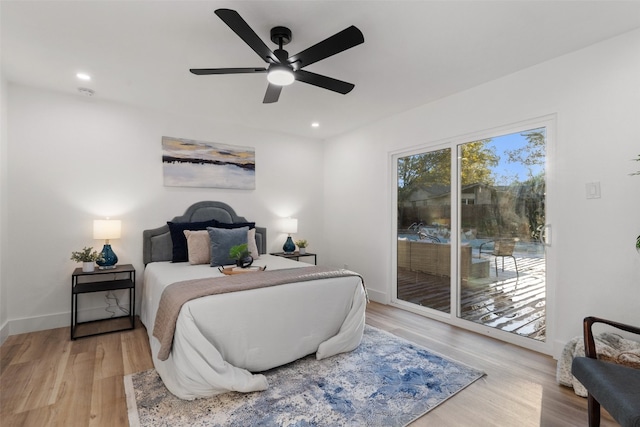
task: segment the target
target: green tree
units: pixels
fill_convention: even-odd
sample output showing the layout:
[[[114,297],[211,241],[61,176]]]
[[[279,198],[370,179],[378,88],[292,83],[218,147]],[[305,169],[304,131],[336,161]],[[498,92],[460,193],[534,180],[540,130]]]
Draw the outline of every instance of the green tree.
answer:
[[[527,218],[530,238],[538,240],[545,223],[545,199],[546,185],[544,173],[541,173],[530,178],[522,184],[518,185],[515,209],[518,214]]]
[[[527,143],[521,147],[513,150],[506,150],[508,158],[508,162],[517,163],[527,166],[529,173],[529,178],[525,181],[521,183],[514,183],[517,188],[516,195],[516,203],[515,208],[516,212],[527,220],[529,232],[529,236],[533,239],[538,239],[545,222],[545,202],[546,182],[544,169],[538,174],[534,176],[532,170],[532,166],[544,166],[546,158],[546,128],[539,128],[523,132],[521,135],[526,138]]]
[[[451,149],[447,148],[399,158],[397,164],[398,188],[398,217],[401,224],[405,220],[412,222],[417,219],[429,221],[429,216],[424,209],[421,213],[414,211],[405,211],[406,203],[414,192],[421,189],[442,192],[450,191],[451,179]],[[489,148],[490,139],[475,141],[463,145],[462,152],[463,161],[462,185],[480,182],[492,184],[491,168],[497,164],[499,159],[493,148]],[[411,219],[404,218],[405,212]]]
[[[461,177],[463,186],[478,183],[482,183],[490,185],[494,185],[494,179],[490,167],[498,166],[499,158],[496,154],[494,149],[486,146],[491,142],[491,138],[467,143],[462,146],[462,160]]]
[[[436,184],[450,184],[450,149],[444,149],[415,155],[399,158],[397,167],[398,175],[398,197],[399,201],[405,201],[409,199],[411,193],[422,186]]]
[[[529,167],[537,165],[544,165],[546,157],[546,128],[539,128],[523,132],[521,135],[526,138],[527,144],[519,148],[511,150],[505,150],[508,157],[508,162],[515,163],[519,163]],[[530,176],[532,176],[531,169],[529,169]]]
[[[398,201],[408,200],[410,194],[419,188],[438,184],[443,185],[451,185],[451,149],[448,148],[399,158],[397,163],[398,181]],[[498,164],[499,159],[494,150],[486,146],[492,141],[487,139],[467,143],[462,146],[462,185],[466,185],[480,182],[488,184],[493,184],[492,172],[490,168]]]

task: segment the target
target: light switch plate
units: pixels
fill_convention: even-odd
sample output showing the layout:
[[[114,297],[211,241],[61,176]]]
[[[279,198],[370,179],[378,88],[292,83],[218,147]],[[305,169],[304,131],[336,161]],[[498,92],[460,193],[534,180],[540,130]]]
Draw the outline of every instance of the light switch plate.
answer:
[[[586,183],[586,198],[589,199],[596,199],[601,197],[601,195],[600,182],[593,182],[589,183]]]

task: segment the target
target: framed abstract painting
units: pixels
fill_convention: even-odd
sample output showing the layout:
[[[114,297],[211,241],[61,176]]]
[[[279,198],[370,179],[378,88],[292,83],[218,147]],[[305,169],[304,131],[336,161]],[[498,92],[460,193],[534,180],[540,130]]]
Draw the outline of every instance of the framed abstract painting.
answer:
[[[164,185],[182,187],[204,187],[242,189],[255,189],[255,148],[238,146],[163,136],[162,140]]]

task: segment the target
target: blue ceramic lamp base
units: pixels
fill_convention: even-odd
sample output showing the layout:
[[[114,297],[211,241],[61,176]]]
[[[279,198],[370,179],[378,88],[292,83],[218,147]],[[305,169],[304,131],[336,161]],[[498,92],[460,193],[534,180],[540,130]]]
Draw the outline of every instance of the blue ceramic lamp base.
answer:
[[[102,260],[96,261],[96,265],[97,264],[101,270],[110,269],[116,268],[116,265],[118,261],[118,257],[113,251],[110,244],[105,244],[103,248],[101,253],[102,257]]]
[[[283,252],[286,254],[291,254],[295,252],[295,245],[290,235],[289,235],[284,245],[283,246]]]

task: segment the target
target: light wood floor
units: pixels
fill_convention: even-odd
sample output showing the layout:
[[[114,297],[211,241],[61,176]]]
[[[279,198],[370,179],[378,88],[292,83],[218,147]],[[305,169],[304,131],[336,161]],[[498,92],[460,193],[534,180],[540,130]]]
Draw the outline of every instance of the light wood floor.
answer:
[[[0,347],[0,423],[3,427],[16,426],[128,426],[122,375],[143,371],[152,367],[146,331],[141,325],[135,330],[70,341],[68,327],[12,336]],[[451,426],[586,426],[586,399],[578,397],[569,389],[557,385],[555,379],[555,362],[552,358],[391,307],[370,303],[367,312],[367,323],[400,336],[447,356],[485,371],[487,375],[412,424],[413,427],[432,426],[444,427]],[[608,427],[618,425],[605,413],[601,426]]]

